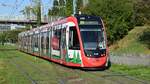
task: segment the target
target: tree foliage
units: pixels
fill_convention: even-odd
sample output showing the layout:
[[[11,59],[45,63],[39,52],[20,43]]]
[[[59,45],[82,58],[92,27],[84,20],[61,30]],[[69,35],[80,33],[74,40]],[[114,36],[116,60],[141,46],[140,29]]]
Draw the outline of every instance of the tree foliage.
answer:
[[[25,8],[24,9],[20,11],[23,15],[26,15],[24,16],[28,19],[30,19],[32,12],[32,8],[29,6],[25,6]]]
[[[133,7],[132,0],[89,0],[90,5],[89,3],[88,5],[83,11],[83,13],[88,14],[100,16],[102,17],[106,26],[107,33],[108,39],[110,44],[115,42],[119,39],[120,39],[125,35],[127,34],[129,29],[133,28]]]
[[[51,16],[71,16],[69,15],[73,14],[73,0],[54,0],[53,2],[53,6],[50,10],[49,8],[48,15]]]
[[[76,5],[77,5],[76,8],[76,12],[78,15],[80,10],[81,11],[83,7],[83,0],[77,0]]]
[[[139,41],[144,44],[146,44],[149,49],[150,49],[150,27],[149,27],[146,29],[145,30],[139,37]]]
[[[34,15],[36,16],[37,20],[37,26],[40,26],[41,24],[41,0],[33,0],[34,5],[32,10]]]
[[[59,9],[59,7],[58,9],[59,4],[58,0],[54,0],[53,2],[53,6],[52,9],[49,10],[49,15],[55,16],[59,16],[59,12],[58,14]]]
[[[78,13],[80,11],[84,14],[94,15],[101,16],[104,21],[106,27],[107,35],[109,43],[110,44],[111,44],[124,37],[128,32],[130,30],[136,25],[139,25],[150,24],[150,0],[91,0],[87,1],[90,3],[87,6],[83,7],[83,0],[75,0],[77,1],[76,4],[77,4],[76,11]],[[62,4],[65,5],[65,11],[64,16],[71,16],[69,15],[73,14],[73,0],[54,0],[53,7],[50,11],[49,9],[49,14],[54,15],[58,15],[58,13],[59,13],[61,17],[61,15],[59,11],[63,11],[61,10],[63,9],[59,10],[58,8],[55,8],[55,6],[62,6]],[[64,12],[64,9],[63,10]]]
[[[65,0],[59,0],[59,4],[60,8],[59,6],[59,12],[60,16],[65,16],[66,15],[65,8],[65,4],[66,6]]]
[[[34,4],[34,6],[24,6],[26,7],[22,10],[20,12],[27,17],[27,19],[31,20],[29,19],[31,19],[31,15],[34,15],[32,16],[36,17],[37,22],[37,26],[40,26],[41,24],[41,0],[32,0],[32,1]]]
[[[150,0],[136,0],[136,2],[134,4],[135,20],[135,24],[138,25],[142,26],[141,25],[149,24],[150,26]]]
[[[6,37],[7,33],[3,32],[0,32],[0,42],[3,46],[7,39],[7,35]]]
[[[73,0],[66,0],[66,9],[65,13],[66,11],[66,16],[71,16],[69,15],[73,14]]]
[[[6,31],[0,32],[0,42],[3,46],[5,42],[14,43],[16,43],[18,40],[18,35],[19,33],[30,29],[28,28],[22,28],[24,29],[19,29]]]

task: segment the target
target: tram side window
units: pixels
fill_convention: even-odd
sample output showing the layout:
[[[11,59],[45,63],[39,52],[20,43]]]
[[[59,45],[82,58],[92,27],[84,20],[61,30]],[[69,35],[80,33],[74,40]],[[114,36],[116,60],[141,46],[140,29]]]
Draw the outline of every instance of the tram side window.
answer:
[[[46,42],[46,49],[50,48],[49,47],[49,35],[47,31]]]
[[[26,48],[27,44],[27,38],[26,40],[27,37],[25,35],[24,40],[25,44],[24,45]]]
[[[32,48],[33,36],[32,34],[30,39],[31,39],[30,47]]]
[[[79,40],[76,28],[74,27],[70,27],[69,36],[69,49],[73,49],[78,50],[80,49],[79,42]]]
[[[36,34],[35,37],[35,47],[38,47],[38,34]]]
[[[60,50],[61,38],[61,29],[57,30],[58,34],[59,44],[59,50]]]
[[[33,47],[35,47],[36,41],[35,43],[36,39],[35,35],[33,35],[33,36]]]
[[[55,42],[56,44],[54,48],[56,50],[60,50],[60,43],[61,35],[61,31],[62,30],[58,29],[53,31],[54,35],[53,37],[55,38]]]
[[[48,48],[46,47],[47,45],[47,32],[44,32],[43,35],[44,35],[43,44],[44,48]]]
[[[43,50],[44,46],[44,34],[42,32],[41,37],[41,47]]]
[[[27,48],[29,45],[29,36],[27,36]]]

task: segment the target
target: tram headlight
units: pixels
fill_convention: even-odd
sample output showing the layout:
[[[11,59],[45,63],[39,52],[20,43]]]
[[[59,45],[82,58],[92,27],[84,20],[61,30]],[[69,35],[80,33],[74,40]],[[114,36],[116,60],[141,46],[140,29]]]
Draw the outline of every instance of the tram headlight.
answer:
[[[107,54],[103,53],[105,54],[101,54],[101,56],[105,56]]]

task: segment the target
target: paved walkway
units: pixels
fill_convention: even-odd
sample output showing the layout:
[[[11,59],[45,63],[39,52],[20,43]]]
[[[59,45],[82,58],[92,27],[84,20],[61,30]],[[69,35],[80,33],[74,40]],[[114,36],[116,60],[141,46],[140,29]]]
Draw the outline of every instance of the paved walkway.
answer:
[[[122,55],[119,55],[111,54],[110,57],[112,63],[119,64],[133,65],[139,65],[146,66],[150,66],[150,55],[137,55],[139,56],[135,55],[124,55],[126,54]]]

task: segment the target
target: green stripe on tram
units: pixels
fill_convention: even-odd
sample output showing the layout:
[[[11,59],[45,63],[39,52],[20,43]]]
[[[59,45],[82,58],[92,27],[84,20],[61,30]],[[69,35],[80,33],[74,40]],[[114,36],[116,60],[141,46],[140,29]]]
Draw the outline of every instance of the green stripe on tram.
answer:
[[[79,52],[74,51],[73,54],[73,58],[67,58],[67,62],[70,62],[77,63],[81,64],[81,60],[80,57]]]

